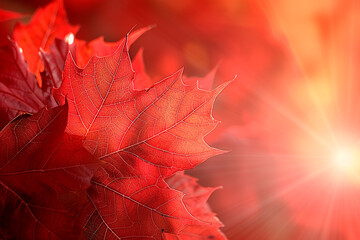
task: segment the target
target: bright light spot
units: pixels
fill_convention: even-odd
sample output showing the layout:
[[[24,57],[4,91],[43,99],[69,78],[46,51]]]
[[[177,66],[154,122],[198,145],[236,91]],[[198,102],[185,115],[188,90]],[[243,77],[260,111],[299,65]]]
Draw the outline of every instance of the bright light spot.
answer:
[[[342,170],[350,170],[355,167],[356,157],[356,155],[353,149],[349,148],[340,148],[342,149],[338,149],[334,154],[333,159],[335,166]]]
[[[73,33],[70,33],[65,36],[65,40],[69,45],[70,43],[70,45],[74,43],[74,40],[75,38]]]
[[[23,50],[20,46],[19,49],[20,53],[23,53]]]

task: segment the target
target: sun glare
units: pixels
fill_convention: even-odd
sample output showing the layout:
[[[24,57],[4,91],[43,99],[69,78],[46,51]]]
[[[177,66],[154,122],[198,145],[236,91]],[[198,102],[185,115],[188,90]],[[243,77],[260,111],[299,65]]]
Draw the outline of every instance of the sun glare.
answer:
[[[345,148],[340,148],[335,151],[333,156],[333,160],[336,168],[337,167],[340,170],[345,170],[347,171],[352,169],[355,167],[356,157],[354,150],[352,148],[348,148],[344,147]]]
[[[65,41],[70,45],[74,43],[75,38],[73,33],[70,33],[65,36]]]

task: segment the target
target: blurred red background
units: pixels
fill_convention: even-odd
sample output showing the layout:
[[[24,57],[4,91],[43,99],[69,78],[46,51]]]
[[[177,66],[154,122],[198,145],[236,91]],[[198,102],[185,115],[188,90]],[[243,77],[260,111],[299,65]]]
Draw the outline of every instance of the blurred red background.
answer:
[[[292,1],[288,0],[226,0],[176,1],[154,0],[77,0],[64,0],[70,23],[81,27],[75,37],[89,41],[102,35],[106,41],[118,41],[134,27],[138,28],[156,24],[155,28],[143,35],[131,48],[131,57],[143,47],[146,68],[154,83],[183,67],[185,75],[202,77],[218,66],[214,86],[237,77],[235,81],[219,96],[214,108],[214,117],[222,121],[216,130],[207,137],[208,143],[231,152],[211,159],[189,172],[200,179],[200,183],[207,186],[224,186],[210,199],[210,204],[225,226],[223,230],[229,239],[360,239],[359,179],[358,138],[360,112],[357,107],[359,85],[358,80],[360,3],[355,0]],[[16,0],[6,1],[0,3],[0,8],[31,14],[36,8],[50,2],[43,0],[27,1]],[[345,146],[353,149],[357,158],[351,169],[344,169],[334,164],[334,154]]]

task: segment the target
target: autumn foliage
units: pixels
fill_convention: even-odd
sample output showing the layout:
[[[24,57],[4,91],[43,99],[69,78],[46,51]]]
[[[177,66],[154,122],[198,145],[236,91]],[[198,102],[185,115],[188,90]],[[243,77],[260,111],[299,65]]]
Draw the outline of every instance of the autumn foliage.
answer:
[[[204,137],[215,128],[218,122],[212,116],[212,109],[215,99],[227,83],[212,90],[208,87],[212,82],[211,75],[203,79],[198,88],[197,80],[182,77],[182,70],[154,84],[145,71],[141,51],[131,61],[128,47],[150,27],[131,32],[117,43],[106,43],[100,38],[89,43],[73,38],[79,27],[68,24],[61,0],[37,10],[28,24],[18,23],[12,35],[0,50],[0,161],[0,238],[7,239],[226,239],[219,230],[222,225],[206,203],[214,188],[205,188],[198,185],[195,179],[184,174],[184,170],[190,169],[212,156],[223,153],[205,143]],[[19,18],[19,14],[4,11],[0,13],[0,21]]]

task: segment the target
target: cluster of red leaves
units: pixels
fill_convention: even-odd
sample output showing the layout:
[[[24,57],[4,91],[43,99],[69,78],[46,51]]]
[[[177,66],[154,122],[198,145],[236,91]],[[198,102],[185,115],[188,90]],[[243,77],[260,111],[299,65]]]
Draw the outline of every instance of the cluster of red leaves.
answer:
[[[193,167],[221,151],[208,146],[202,138],[218,124],[211,114],[213,103],[216,97],[226,84],[211,91],[199,89],[195,81],[190,78],[182,80],[182,70],[153,85],[144,71],[141,51],[131,63],[128,51],[129,46],[147,29],[140,29],[114,44],[105,43],[101,38],[88,43],[76,39],[72,45],[64,41],[71,33],[75,34],[78,28],[68,25],[63,7],[60,0],[38,10],[28,25],[16,24],[13,36],[0,50],[0,169],[0,238],[5,239],[178,239],[226,239],[219,230],[221,224],[206,204],[208,198],[215,189],[200,187],[193,178],[184,175],[182,171]],[[1,12],[1,22],[20,16],[7,12]],[[203,81],[211,81],[210,76]]]

